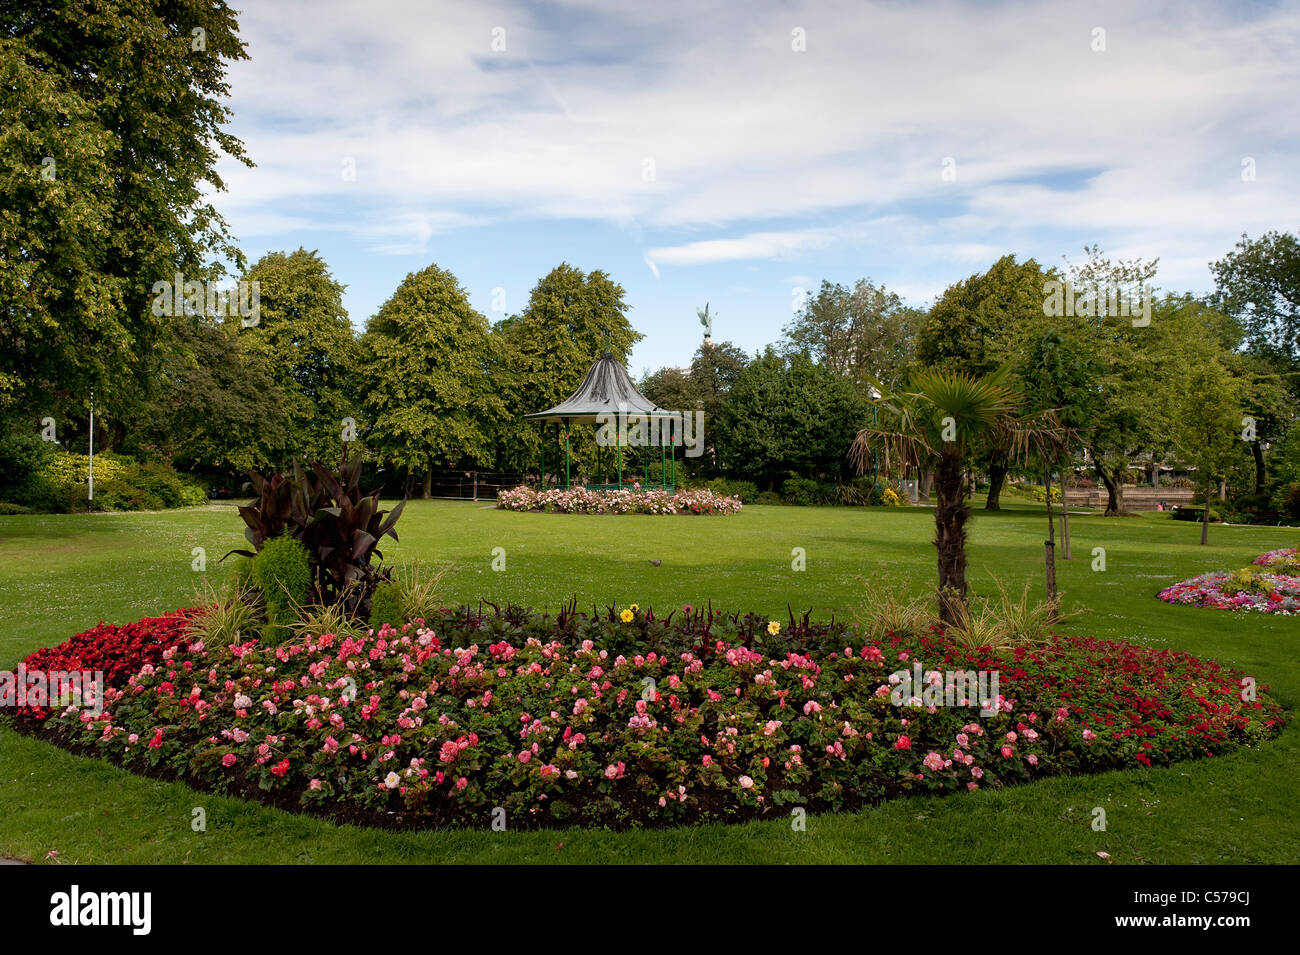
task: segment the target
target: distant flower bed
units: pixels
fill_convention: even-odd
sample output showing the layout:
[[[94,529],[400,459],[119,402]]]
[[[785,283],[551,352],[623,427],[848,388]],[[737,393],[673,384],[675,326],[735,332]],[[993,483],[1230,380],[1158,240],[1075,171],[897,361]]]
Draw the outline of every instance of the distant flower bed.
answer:
[[[671,494],[663,490],[637,488],[609,491],[595,491],[580,487],[539,491],[526,485],[499,492],[497,507],[515,511],[539,511],[578,514],[735,514],[741,509],[742,503],[738,498],[721,495],[705,488],[681,490]]]
[[[155,654],[158,641],[124,641],[101,714],[69,707],[54,714],[19,713],[19,728],[133,770],[340,819],[374,825],[530,828],[543,825],[649,826],[790,816],[796,806],[812,811],[849,809],[912,793],[943,793],[1004,786],[1048,776],[1157,765],[1218,754],[1269,739],[1284,725],[1281,708],[1264,693],[1244,699],[1242,674],[1179,652],[1078,637],[997,654],[963,647],[934,631],[867,641],[845,625],[777,621],[689,608],[662,618],[635,606],[553,616],[520,609],[440,611],[433,619],[368,633],[300,635],[277,645],[246,639],[211,646],[156,622],[148,628],[174,644]],[[83,633],[44,659],[87,659],[66,649],[87,644]],[[998,684],[962,682],[961,673],[998,673]]]
[[[1248,611],[1288,615],[1300,612],[1300,552],[1295,548],[1283,548],[1260,555],[1248,567],[1232,572],[1210,572],[1175,584],[1161,591],[1158,596],[1169,603],[1236,611]]]

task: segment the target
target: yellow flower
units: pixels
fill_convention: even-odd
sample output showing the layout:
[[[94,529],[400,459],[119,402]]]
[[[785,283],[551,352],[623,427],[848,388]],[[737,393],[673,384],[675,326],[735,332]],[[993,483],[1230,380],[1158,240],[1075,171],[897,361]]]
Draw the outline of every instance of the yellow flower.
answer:
[[[767,629],[768,635],[776,635],[780,632],[781,626],[778,621],[773,620],[768,622]]]
[[[633,611],[629,609],[626,609],[620,613],[620,619],[625,623],[630,623],[634,619],[634,615]]]
[[[629,609],[634,613],[639,611],[639,606],[634,603],[629,605]]]

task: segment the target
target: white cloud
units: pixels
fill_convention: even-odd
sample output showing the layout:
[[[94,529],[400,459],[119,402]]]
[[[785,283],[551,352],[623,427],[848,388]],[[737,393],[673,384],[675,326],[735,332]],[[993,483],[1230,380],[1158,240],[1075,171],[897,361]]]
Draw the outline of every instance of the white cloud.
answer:
[[[692,0],[620,5],[574,0],[533,7],[500,2],[423,4],[410,0],[372,0],[362,12],[345,0],[288,0],[245,12],[240,19],[253,58],[232,68],[236,124],[259,168],[222,167],[232,191],[218,200],[239,232],[267,227],[267,215],[337,227],[340,207],[349,209],[347,226],[381,252],[419,251],[434,233],[482,221],[597,220],[655,238],[686,233],[701,238],[648,251],[649,267],[797,257],[840,242],[969,264],[1064,233],[1177,258],[1180,270],[1224,252],[1241,232],[1293,226],[1300,212],[1295,89],[1300,88],[1300,13],[1295,6],[1228,8],[1212,4],[1088,6],[953,3],[760,2],[705,8]],[[1106,24],[1107,51],[1090,50],[1091,29]],[[793,26],[806,29],[807,52],[789,49]],[[1256,158],[1257,180],[1240,181],[1243,156]],[[491,52],[492,28],[505,28],[506,52]],[[955,159],[956,180],[941,179],[943,157]],[[355,182],[340,175],[345,158],[355,159]]]

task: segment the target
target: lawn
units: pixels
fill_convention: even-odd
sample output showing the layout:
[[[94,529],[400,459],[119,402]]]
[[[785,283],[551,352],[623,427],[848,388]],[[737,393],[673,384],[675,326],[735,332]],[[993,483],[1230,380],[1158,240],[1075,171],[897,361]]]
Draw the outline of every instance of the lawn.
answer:
[[[1098,850],[1120,863],[1300,862],[1300,813],[1294,805],[1294,763],[1300,752],[1300,732],[1294,726],[1260,749],[1158,769],[1049,780],[1004,790],[891,802],[862,813],[811,817],[804,833],[781,821],[652,832],[380,832],[341,826],[149,780],[16,734],[0,723],[0,856],[37,860],[56,849],[63,861],[131,863],[194,862],[716,862],[1099,863]],[[928,510],[750,507],[733,517],[574,516],[508,513],[469,503],[415,501],[398,524],[402,543],[384,548],[388,559],[455,565],[447,580],[449,600],[514,601],[552,609],[574,594],[582,605],[636,602],[663,611],[690,602],[785,617],[787,605],[823,616],[854,614],[866,579],[925,589],[933,582],[932,514]],[[233,506],[215,506],[155,514],[0,517],[0,669],[101,620],[120,623],[193,603],[197,584],[228,572],[217,558],[243,541]],[[1290,710],[1300,698],[1299,619],[1168,606],[1153,596],[1169,583],[1206,571],[1242,567],[1262,551],[1296,543],[1300,530],[1213,526],[1210,547],[1198,546],[1200,527],[1152,513],[1135,519],[1073,518],[1075,561],[1058,563],[1058,580],[1068,602],[1089,609],[1064,630],[1182,649],[1253,673]],[[1041,582],[1045,522],[1041,506],[1014,504],[998,514],[979,511],[971,526],[970,579],[977,592],[992,592],[994,574],[1017,591],[1026,577]],[[1090,829],[1094,807],[1106,809],[1107,831]],[[206,810],[207,832],[190,828],[194,808]],[[793,548],[806,553],[806,571],[791,570]],[[206,572],[192,570],[196,546],[206,550]],[[1092,570],[1095,547],[1105,548],[1105,571]]]

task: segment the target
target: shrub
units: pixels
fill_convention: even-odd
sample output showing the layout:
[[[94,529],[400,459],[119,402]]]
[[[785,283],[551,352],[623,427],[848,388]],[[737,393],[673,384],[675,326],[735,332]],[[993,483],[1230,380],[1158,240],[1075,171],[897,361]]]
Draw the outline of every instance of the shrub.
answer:
[[[707,482],[706,487],[715,494],[724,497],[730,497],[738,499],[742,504],[755,503],[759,493],[756,485],[748,481],[716,478]]]
[[[369,621],[371,627],[378,629],[386,624],[397,628],[404,622],[402,589],[396,581],[389,580],[378,583],[371,600],[371,611]]]
[[[754,503],[759,505],[778,506],[784,504],[784,500],[779,493],[772,491],[762,491],[757,496]]]
[[[270,540],[285,535],[301,541],[308,553],[311,572],[310,601],[316,605],[329,606],[340,603],[357,619],[369,618],[371,597],[377,584],[391,577],[391,570],[382,567],[382,553],[377,546],[385,535],[397,540],[395,525],[406,503],[402,500],[390,512],[379,508],[379,488],[366,493],[361,492],[361,460],[349,460],[345,453],[336,471],[317,462],[305,473],[295,461],[292,474],[277,473],[268,478],[254,472],[251,476],[257,501],[238,510],[246,525],[245,537],[258,551]],[[238,550],[230,552],[253,558],[254,551]]]
[[[161,659],[109,684],[102,716],[62,711],[46,720],[20,719],[20,726],[142,772],[360,822],[406,826],[477,825],[499,805],[514,828],[559,825],[627,826],[788,817],[793,805],[813,811],[847,810],[914,793],[949,793],[1015,784],[1047,776],[1157,765],[1223,753],[1273,737],[1284,726],[1284,711],[1265,693],[1242,701],[1239,672],[1174,651],[1080,637],[999,653],[965,648],[939,633],[865,640],[843,625],[791,620],[788,629],[757,616],[693,610],[658,619],[651,610],[609,608],[607,613],[446,610],[427,629],[408,626],[358,636],[302,635],[283,645],[194,643],[160,653]],[[970,699],[955,671],[1000,674],[987,699]]]
[[[31,508],[3,501],[0,501],[0,515],[15,515],[28,514],[32,513]]]
[[[308,553],[300,541],[285,535],[266,541],[252,561],[252,576],[265,602],[268,634],[282,636],[307,603],[312,574]]]
[[[95,502],[96,507],[108,510],[130,511],[139,510],[159,510],[200,505],[206,503],[207,497],[201,486],[183,477],[168,465],[157,463],[128,463],[101,483],[99,476],[99,460],[97,455]]]
[[[797,506],[816,506],[834,503],[836,498],[835,485],[800,477],[791,477],[786,479],[781,488],[781,495],[787,503]]]
[[[1032,494],[1033,500],[1039,503],[1046,503],[1047,499],[1047,489],[1041,485],[1034,485],[1032,488]],[[1062,493],[1059,485],[1053,484],[1051,491],[1051,501],[1059,504],[1062,500]]]

